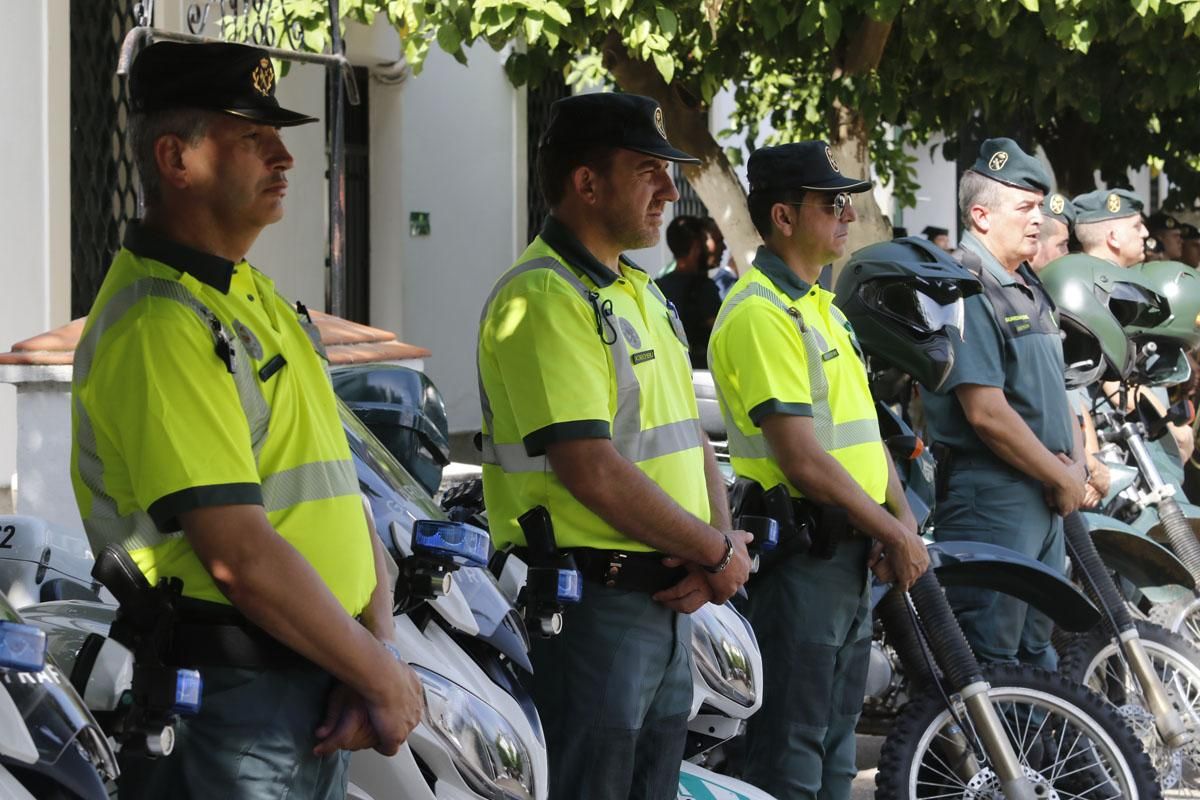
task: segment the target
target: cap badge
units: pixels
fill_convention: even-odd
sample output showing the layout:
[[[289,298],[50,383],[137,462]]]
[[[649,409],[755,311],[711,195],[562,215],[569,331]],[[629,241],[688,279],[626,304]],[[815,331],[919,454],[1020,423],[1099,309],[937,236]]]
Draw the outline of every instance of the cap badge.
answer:
[[[654,114],[654,125],[661,136],[665,139],[667,138],[664,123],[664,116],[661,107],[656,107]]]
[[[1167,229],[1173,229],[1177,226],[1177,221],[1172,217],[1167,216],[1164,220],[1164,224]]]
[[[1121,211],[1121,199],[1116,193],[1110,193],[1107,198],[1106,205],[1107,210],[1111,213],[1115,213]]]
[[[840,169],[832,153],[831,148],[827,145],[825,148],[825,154],[830,166],[834,172],[840,172]]]
[[[988,162],[988,169],[994,172],[997,172],[1003,169],[1009,158],[1008,152],[1002,151],[998,151],[992,156]]]
[[[275,81],[273,68],[269,59],[264,58],[260,60],[259,66],[255,67],[251,74],[252,83],[254,88],[264,97],[269,96]]]
[[[1050,211],[1054,214],[1061,214],[1065,207],[1065,199],[1061,194],[1057,194],[1052,195],[1049,204]]]

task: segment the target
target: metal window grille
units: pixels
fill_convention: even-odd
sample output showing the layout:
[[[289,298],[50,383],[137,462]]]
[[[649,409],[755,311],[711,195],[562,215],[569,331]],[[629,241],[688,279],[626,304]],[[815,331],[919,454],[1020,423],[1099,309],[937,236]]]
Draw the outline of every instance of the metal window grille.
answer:
[[[673,204],[673,211],[675,217],[687,215],[704,218],[710,216],[707,208],[694,188],[687,179],[680,164],[674,164],[674,181],[680,196],[678,200]]]
[[[342,110],[344,122],[344,204],[346,225],[345,230],[345,298],[344,318],[365,324],[369,323],[370,224],[369,117],[369,82],[367,68],[355,67],[354,71],[361,101],[356,105],[350,104],[343,94]],[[334,120],[333,110],[337,86],[341,80],[340,74],[326,71],[326,121]],[[332,125],[326,123],[327,156],[331,153],[333,134]]]
[[[570,95],[570,90],[565,81],[560,75],[554,74],[538,85],[528,86],[527,103],[527,163],[528,179],[527,198],[528,220],[528,241],[536,237],[549,210],[542,197],[538,187],[536,167],[537,161],[537,145],[548,124],[550,108],[554,101]]]
[[[71,313],[74,318],[88,313],[129,221],[138,215],[136,183],[132,156],[125,136],[129,109],[124,80],[115,73],[123,36],[136,24],[133,8],[126,0],[70,0],[71,249]]]

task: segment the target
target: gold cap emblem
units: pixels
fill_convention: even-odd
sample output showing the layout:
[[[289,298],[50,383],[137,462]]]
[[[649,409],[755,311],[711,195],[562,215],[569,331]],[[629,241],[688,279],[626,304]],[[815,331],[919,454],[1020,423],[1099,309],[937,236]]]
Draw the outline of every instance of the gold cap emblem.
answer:
[[[667,137],[664,124],[664,116],[661,107],[656,107],[654,115],[654,123],[657,130],[664,139]]]
[[[1000,171],[1004,166],[1009,158],[1008,152],[1003,151],[999,151],[990,158],[988,165],[989,170],[996,172]]]
[[[1110,213],[1118,213],[1121,209],[1121,198],[1115,193],[1110,193],[1107,198],[1106,207]]]
[[[251,74],[252,82],[253,87],[264,97],[269,96],[275,81],[274,71],[271,63],[269,59],[264,58],[260,60],[259,66],[255,67]]]
[[[834,158],[831,148],[827,145],[825,148],[825,152],[830,166],[834,172],[841,172],[838,164]]]
[[[1049,208],[1053,214],[1061,214],[1065,207],[1065,198],[1060,194],[1055,193],[1050,197]]]

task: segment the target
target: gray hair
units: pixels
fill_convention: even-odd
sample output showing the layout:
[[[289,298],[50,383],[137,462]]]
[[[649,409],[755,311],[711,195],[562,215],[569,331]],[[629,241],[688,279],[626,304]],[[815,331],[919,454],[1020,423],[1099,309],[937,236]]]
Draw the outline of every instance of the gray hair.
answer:
[[[1074,233],[1084,251],[1103,247],[1111,227],[1108,220],[1075,224]]]
[[[964,171],[960,181],[958,191],[960,216],[963,224],[969,229],[973,228],[970,211],[973,206],[978,205],[993,211],[1000,203],[1003,184],[972,170]]]
[[[128,135],[133,159],[143,191],[144,206],[148,208],[158,205],[161,201],[161,184],[155,153],[155,142],[164,135],[177,135],[190,146],[196,145],[206,134],[211,120],[217,112],[193,108],[179,108],[159,111],[135,113],[129,117]]]

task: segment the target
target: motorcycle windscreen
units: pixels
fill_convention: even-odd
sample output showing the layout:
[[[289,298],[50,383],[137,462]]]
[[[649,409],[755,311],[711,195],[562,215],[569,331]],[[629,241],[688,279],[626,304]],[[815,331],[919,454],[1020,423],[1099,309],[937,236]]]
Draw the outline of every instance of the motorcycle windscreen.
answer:
[[[66,676],[48,659],[45,668],[38,673],[0,670],[0,684],[9,695],[26,726],[38,751],[38,763],[26,767],[29,771],[41,774],[84,798],[107,796],[97,768],[115,769],[115,760],[99,727]],[[19,623],[23,621],[0,592],[0,618]]]
[[[524,622],[503,593],[496,580],[488,570],[476,567],[463,567],[453,573],[453,579],[456,587],[461,590],[470,607],[472,614],[479,629],[478,637],[505,655],[528,673],[532,673],[532,666],[528,656],[530,642]]]

